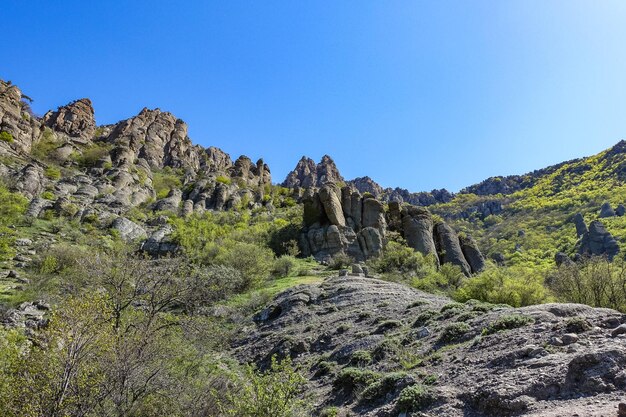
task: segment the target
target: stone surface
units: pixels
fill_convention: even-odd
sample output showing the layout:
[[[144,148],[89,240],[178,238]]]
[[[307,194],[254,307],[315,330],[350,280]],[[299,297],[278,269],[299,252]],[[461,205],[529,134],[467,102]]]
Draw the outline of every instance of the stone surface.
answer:
[[[454,230],[448,225],[444,223],[437,223],[434,228],[436,240],[437,249],[441,263],[448,263],[459,266],[462,272],[467,276],[471,275],[471,269],[465,258],[465,257],[461,248],[458,236]]]
[[[438,255],[433,236],[433,220],[428,210],[422,208],[410,206],[402,209],[402,225],[405,239],[406,239],[408,246],[425,255]]]
[[[122,239],[126,241],[133,241],[139,239],[144,239],[148,236],[144,228],[128,219],[123,217],[117,217],[113,222],[111,226],[112,229],[117,231]]]
[[[329,182],[337,184],[344,181],[331,157],[325,154],[317,165],[312,159],[303,156],[297,164],[294,170],[288,174],[282,185],[289,188],[303,188],[320,187]]]
[[[42,121],[43,125],[50,128],[55,132],[62,134],[77,142],[84,144],[90,143],[93,138],[96,128],[93,105],[89,99],[84,98],[75,101],[67,105],[60,107],[55,111],[50,111],[44,115]]]
[[[613,217],[615,216],[615,212],[611,206],[610,202],[605,202],[601,207],[599,215],[600,218]]]
[[[617,242],[613,236],[607,231],[602,223],[598,220],[594,220],[590,224],[587,232],[580,239],[578,252],[582,255],[593,256],[605,256],[611,261],[620,250]]]
[[[472,274],[478,273],[484,270],[485,266],[485,260],[479,248],[477,242],[470,236],[464,235],[459,237],[460,246],[464,256],[471,269]]]

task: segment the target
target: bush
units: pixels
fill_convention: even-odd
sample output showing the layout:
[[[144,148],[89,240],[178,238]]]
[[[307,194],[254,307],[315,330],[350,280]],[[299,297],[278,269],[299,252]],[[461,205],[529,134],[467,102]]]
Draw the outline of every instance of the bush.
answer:
[[[222,415],[241,417],[257,417],[261,416],[284,417],[291,417],[298,411],[304,408],[305,403],[297,398],[304,389],[307,380],[292,366],[290,359],[285,359],[280,363],[272,356],[271,368],[265,372],[259,372],[252,366],[246,367],[245,375],[236,381],[238,387],[227,394],[228,402],[220,404]]]
[[[462,340],[465,336],[472,328],[466,323],[462,322],[457,322],[448,325],[443,329],[439,339],[440,342],[447,343],[456,342]]]
[[[372,362],[372,357],[370,353],[370,352],[363,350],[358,350],[354,352],[353,352],[350,359],[350,364],[354,366],[362,367],[368,365]]]
[[[1,131],[0,134],[0,140],[8,143],[12,143],[14,140],[13,135],[10,133],[5,131]]]
[[[365,402],[376,401],[382,399],[390,392],[394,390],[399,381],[406,378],[407,374],[404,372],[394,372],[386,374],[379,380],[371,384],[364,389],[360,396],[360,400]]]
[[[182,173],[173,169],[169,167],[167,167],[162,170],[153,170],[153,176],[152,185],[155,191],[157,199],[166,198],[171,190],[175,188],[181,188],[182,184],[181,179]]]
[[[348,367],[341,371],[333,383],[335,388],[343,390],[347,392],[352,392],[359,391],[380,379],[380,374],[371,370]]]
[[[501,331],[513,329],[525,326],[534,322],[534,318],[517,314],[511,315],[505,315],[499,318],[494,322],[484,329],[483,334],[492,334]]]
[[[61,177],[61,169],[55,166],[48,166],[44,171],[44,175],[48,178],[54,180],[59,180]]]
[[[0,260],[4,260],[12,258],[15,254],[15,250],[13,244],[15,237],[15,229],[8,226],[13,226],[22,220],[22,216],[25,212],[28,206],[28,201],[25,197],[18,193],[9,191],[5,185],[0,182]]]
[[[110,151],[110,145],[103,143],[95,143],[90,146],[82,150],[82,154],[79,155],[74,158],[77,163],[82,167],[91,167],[96,166],[97,162],[108,156]]]
[[[427,387],[417,384],[404,388],[400,393],[397,404],[398,409],[403,412],[413,412],[421,410],[433,403],[434,397]]]
[[[294,270],[297,264],[297,260],[293,256],[287,255],[282,255],[274,261],[272,272],[276,277],[286,277],[290,275]]]
[[[227,185],[230,185],[232,181],[229,177],[223,176],[217,176],[216,178],[216,182]]]
[[[582,263],[567,266],[563,265],[554,271],[548,278],[548,284],[560,301],[580,303],[598,307],[612,308],[626,313],[626,262],[622,259],[615,259],[612,263],[603,257],[593,257],[585,259]]]
[[[455,293],[454,298],[458,301],[464,302],[470,299],[474,299],[495,304],[507,304],[511,306],[518,307],[543,303],[550,300],[549,293],[544,285],[544,279],[541,273],[528,268],[516,267],[507,268],[503,267],[493,267],[486,270],[477,276],[465,281]]]
[[[425,310],[419,314],[413,324],[413,327],[421,327],[426,325],[431,321],[439,316],[438,312],[434,310]]]
[[[274,257],[272,251],[268,249],[255,244],[240,242],[233,242],[220,248],[219,252],[215,259],[216,263],[228,266],[233,268],[239,270],[243,277],[245,283],[244,288],[249,289],[258,287],[269,277]]]

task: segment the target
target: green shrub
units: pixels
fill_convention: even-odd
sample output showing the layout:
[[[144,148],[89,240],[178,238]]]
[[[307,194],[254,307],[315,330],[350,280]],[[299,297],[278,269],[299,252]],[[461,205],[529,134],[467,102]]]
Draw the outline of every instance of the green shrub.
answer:
[[[221,175],[216,177],[216,182],[227,185],[230,185],[232,181],[229,177],[223,176],[222,177]]]
[[[0,140],[8,143],[12,143],[14,140],[13,135],[10,133],[5,131],[1,131],[0,134]]]
[[[534,322],[534,319],[531,317],[518,314],[512,314],[510,315],[505,315],[499,318],[482,331],[485,334],[492,334],[501,331],[513,329],[525,326]]]
[[[408,375],[404,372],[394,372],[386,374],[379,380],[367,386],[360,395],[360,400],[363,402],[375,402],[385,397],[388,393],[393,391],[398,383]]]
[[[413,327],[421,327],[426,325],[431,321],[439,316],[438,312],[434,310],[425,310],[419,314],[413,324]]]
[[[370,364],[372,361],[372,357],[370,352],[363,350],[357,350],[352,353],[350,360],[350,364],[354,366],[363,367]]]
[[[161,170],[153,170],[153,177],[152,184],[156,194],[157,199],[166,198],[171,190],[175,188],[181,188],[182,184],[181,179],[182,173],[169,167],[167,167]]]
[[[345,390],[343,391],[352,392],[359,391],[380,379],[380,374],[371,370],[348,367],[341,370],[341,371],[333,383],[335,388]]]
[[[54,161],[55,152],[58,147],[54,134],[51,129],[46,127],[44,130],[40,139],[32,145],[31,150],[31,155],[35,158],[39,160],[46,161]]]
[[[441,333],[439,338],[440,342],[446,343],[457,342],[463,339],[467,333],[472,329],[467,323],[461,322],[456,322],[448,325],[443,329]]]
[[[275,260],[272,271],[273,275],[277,277],[286,277],[290,275],[294,270],[297,264],[297,260],[293,256],[287,255],[282,255]]]
[[[317,366],[317,371],[315,372],[315,376],[317,377],[327,375],[333,372],[335,367],[335,364],[331,362],[325,361],[320,361]]]
[[[83,167],[91,167],[96,166],[97,162],[109,155],[111,147],[109,144],[96,142],[90,146],[82,150],[82,154],[79,155],[74,158],[77,163]]]
[[[398,398],[397,407],[401,412],[411,412],[420,411],[434,402],[434,397],[428,388],[420,384],[416,384],[405,388],[401,391]]]
[[[61,177],[61,169],[55,166],[48,166],[44,171],[44,175],[48,178],[54,180],[59,180]]]
[[[240,271],[247,283],[246,288],[255,288],[261,285],[269,276],[273,264],[274,256],[271,250],[252,243],[238,242],[232,242],[220,248],[218,254],[215,259],[216,263],[229,266]]]
[[[582,333],[591,329],[592,327],[591,323],[583,317],[578,316],[568,319],[565,325],[566,331],[572,333]]]
[[[541,272],[529,268],[515,267],[508,268],[502,267],[494,267],[488,269],[476,276],[465,281],[453,296],[458,301],[464,302],[470,299],[474,299],[495,304],[507,304],[516,307],[538,304],[550,301],[550,295],[544,284],[544,279]]]
[[[41,194],[41,198],[49,200],[53,200],[55,199],[55,195],[50,191],[45,191]]]
[[[320,417],[338,417],[339,415],[339,409],[340,408],[332,406],[334,407],[330,407],[323,409],[320,413]]]

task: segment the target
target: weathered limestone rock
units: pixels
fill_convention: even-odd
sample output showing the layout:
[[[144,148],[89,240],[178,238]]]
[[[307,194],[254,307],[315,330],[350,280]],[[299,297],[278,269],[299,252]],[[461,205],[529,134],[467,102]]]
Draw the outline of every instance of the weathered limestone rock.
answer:
[[[383,234],[386,228],[386,224],[384,212],[384,208],[383,204],[379,201],[373,198],[366,198],[363,200],[362,227],[365,228],[372,227],[379,230],[380,233]]]
[[[84,144],[89,143],[93,138],[96,128],[94,113],[91,101],[87,98],[83,98],[75,101],[65,106],[60,107],[55,111],[50,111],[44,115],[42,122],[46,126],[50,128],[54,131],[68,137],[72,140]]]
[[[117,230],[121,238],[126,241],[133,241],[139,239],[144,239],[148,236],[144,228],[124,217],[117,217],[113,222],[111,226],[112,230]]]
[[[602,223],[598,220],[595,220],[590,223],[588,232],[582,236],[579,242],[579,253],[582,255],[593,255],[598,256],[602,255],[606,256],[609,260],[613,259],[620,249],[618,244],[614,237],[607,231]]]
[[[465,258],[459,242],[459,239],[455,231],[448,225],[444,223],[439,223],[434,227],[439,256],[441,263],[450,263],[459,266],[461,270],[466,276],[470,276],[472,271]]]
[[[324,155],[318,165],[311,159],[303,156],[298,163],[293,171],[289,173],[282,185],[289,188],[302,188],[321,187],[328,182],[337,183],[344,182],[333,160],[328,155]]]
[[[613,217],[615,216],[615,212],[611,206],[610,202],[605,202],[601,207],[599,216],[600,218]]]
[[[405,239],[410,247],[425,255],[436,255],[437,251],[433,237],[433,223],[431,215],[425,208],[410,206],[402,210],[402,225]]]
[[[468,236],[460,236],[459,239],[462,251],[465,258],[471,269],[471,272],[474,274],[481,272],[485,267],[485,261],[483,256],[478,247],[478,245],[472,237]]]
[[[333,185],[326,185],[319,190],[319,199],[323,207],[327,217],[331,224],[339,226],[346,226],[346,222],[343,213],[343,211],[336,187]]]
[[[167,197],[156,202],[153,208],[154,211],[168,211],[172,212],[177,213],[180,205],[182,201],[182,191],[178,189],[171,189]]]

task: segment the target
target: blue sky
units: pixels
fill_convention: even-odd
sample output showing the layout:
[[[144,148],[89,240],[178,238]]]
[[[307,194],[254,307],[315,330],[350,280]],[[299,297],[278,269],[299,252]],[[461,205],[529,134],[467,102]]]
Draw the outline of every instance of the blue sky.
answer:
[[[345,178],[369,175],[384,186],[398,186],[415,191],[444,187],[454,191],[491,176],[522,173],[567,159],[594,154],[626,136],[626,1],[529,0],[519,1],[231,1],[74,1],[32,2],[0,0],[3,21],[0,78],[12,80],[35,99],[33,107],[39,114],[82,96],[93,99],[98,124],[112,123],[135,115],[144,107],[161,107],[189,123],[189,135],[196,144],[221,147],[234,158],[243,153],[254,159],[261,157],[270,165],[274,181],[280,182],[303,154],[318,160],[324,153],[333,156]]]

